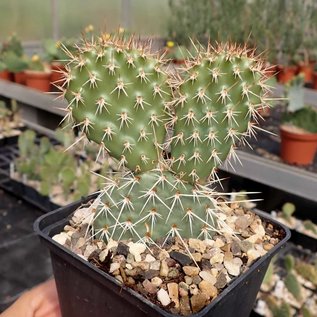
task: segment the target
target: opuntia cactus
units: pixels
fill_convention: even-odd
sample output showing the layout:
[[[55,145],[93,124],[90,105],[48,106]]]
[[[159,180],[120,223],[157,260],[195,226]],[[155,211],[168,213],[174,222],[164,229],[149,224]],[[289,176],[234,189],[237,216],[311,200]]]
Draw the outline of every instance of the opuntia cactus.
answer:
[[[228,156],[236,158],[234,149],[238,142],[255,132],[255,124],[258,118],[257,109],[266,103],[266,73],[261,62],[247,49],[229,45],[221,45],[215,50],[209,45],[206,51],[199,45],[195,59],[186,62],[186,67],[179,77],[166,72],[166,66],[163,58],[150,54],[148,48],[137,45],[132,39],[126,41],[117,37],[102,37],[96,42],[84,41],[75,54],[67,52],[70,58],[65,75],[65,83],[61,90],[69,103],[66,118],[74,121],[73,126],[80,128],[87,138],[100,144],[100,152],[104,151],[119,161],[119,167],[130,169],[123,177],[105,179],[105,187],[94,203],[96,207],[93,223],[93,236],[120,239],[131,238],[135,240],[165,238],[170,236],[207,238],[212,233],[223,230],[225,225],[217,216],[225,202],[217,200],[216,193],[206,186],[210,175],[215,176],[215,170]]]

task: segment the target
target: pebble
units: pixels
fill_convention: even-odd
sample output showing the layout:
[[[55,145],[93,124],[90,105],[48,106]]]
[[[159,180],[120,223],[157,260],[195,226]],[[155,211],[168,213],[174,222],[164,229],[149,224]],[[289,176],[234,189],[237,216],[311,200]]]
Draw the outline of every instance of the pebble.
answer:
[[[241,249],[239,243],[237,241],[233,241],[231,244],[231,251],[233,254],[234,255],[241,255]]]
[[[122,255],[126,257],[128,256],[129,252],[129,246],[121,242],[119,242],[119,243],[116,250],[116,254]]]
[[[161,262],[158,260],[150,262],[150,269],[153,270],[160,270]]]
[[[109,274],[110,273],[112,273],[120,268],[120,263],[116,262],[114,262],[110,264]]]
[[[221,289],[225,287],[227,283],[227,279],[225,274],[222,272],[218,275],[217,280],[214,286],[218,289]]]
[[[168,276],[169,268],[165,259],[161,261],[160,272],[160,276],[165,277],[167,277]]]
[[[240,274],[240,270],[243,263],[241,259],[236,257],[231,260],[226,260],[224,261],[224,265],[230,275],[237,276]]]
[[[185,282],[187,285],[191,285],[192,283],[192,278],[188,276],[185,276],[184,278]]]
[[[201,262],[202,258],[202,254],[200,253],[193,253],[192,255],[193,259],[197,262]]]
[[[190,305],[189,297],[188,296],[184,296],[180,298],[180,311],[182,315],[187,316],[191,315],[192,313]]]
[[[145,261],[150,263],[155,262],[160,262],[155,260],[157,259],[151,255],[152,254],[147,254],[144,260]]]
[[[206,304],[208,299],[206,294],[200,293],[199,294],[193,295],[190,299],[192,311],[194,313],[198,312],[203,308],[204,308]]]
[[[170,252],[170,257],[179,263],[183,266],[189,265],[192,264],[193,261],[192,260],[189,256],[184,254],[180,252],[175,251],[171,251],[173,252]]]
[[[69,243],[69,237],[66,232],[61,232],[61,233],[54,235],[52,239],[58,243],[64,246],[68,241]]]
[[[150,266],[151,265],[147,262],[143,261],[138,261],[140,262],[134,262],[133,261],[132,266],[136,268],[137,267],[141,269],[142,271],[146,271],[149,270]]]
[[[265,243],[263,246],[264,250],[268,251],[272,249],[274,246],[273,244],[269,243]]]
[[[164,306],[166,306],[170,304],[171,302],[171,300],[169,296],[167,291],[162,288],[157,292],[157,298],[161,303]]]
[[[159,276],[159,270],[150,270],[152,269],[145,271],[143,275],[145,279],[151,279],[155,277]]]
[[[146,292],[152,294],[156,294],[157,292],[157,286],[155,285],[147,279],[145,279],[142,284]]]
[[[237,229],[245,230],[249,225],[250,224],[249,221],[248,217],[245,215],[241,216],[239,216],[236,221],[235,224]]]
[[[217,281],[217,279],[210,273],[206,271],[201,271],[199,274],[200,277],[205,281],[206,281],[212,285],[214,285]]]
[[[184,265],[183,270],[186,275],[191,277],[194,276],[198,275],[200,270],[198,267],[190,266],[185,266]]]
[[[201,278],[197,275],[198,276],[194,276],[192,279],[192,283],[197,285],[201,282]]]
[[[142,261],[141,260],[141,255],[146,249],[146,245],[142,243],[131,243],[131,241],[128,245],[129,247],[129,251],[134,257],[136,262]]]
[[[168,283],[167,285],[168,293],[170,298],[175,304],[175,308],[179,308],[179,287],[177,283]]]
[[[202,270],[207,270],[212,268],[212,266],[209,260],[205,259],[203,259],[202,258],[201,263]]]
[[[194,239],[190,238],[188,242],[189,246],[190,247],[196,250],[201,253],[204,253],[206,249],[206,245],[203,241],[198,239]]]
[[[157,287],[159,287],[163,282],[161,278],[157,277],[153,277],[151,280],[151,283]]]
[[[197,295],[199,292],[199,290],[196,284],[191,284],[189,287],[189,291],[191,295]]]
[[[188,292],[189,288],[187,284],[183,282],[181,282],[178,284],[179,288],[179,294],[181,297],[188,296]]]
[[[109,251],[108,249],[106,249],[102,250],[99,254],[99,259],[102,263],[106,258],[107,256]]]
[[[208,299],[211,298],[211,299],[217,296],[218,292],[217,288],[215,286],[208,282],[204,280],[199,283],[199,288],[203,294],[207,295]]]
[[[179,275],[180,274],[178,269],[174,267],[175,268],[170,268],[167,276],[169,277],[167,278],[171,278],[173,279],[178,277]]]

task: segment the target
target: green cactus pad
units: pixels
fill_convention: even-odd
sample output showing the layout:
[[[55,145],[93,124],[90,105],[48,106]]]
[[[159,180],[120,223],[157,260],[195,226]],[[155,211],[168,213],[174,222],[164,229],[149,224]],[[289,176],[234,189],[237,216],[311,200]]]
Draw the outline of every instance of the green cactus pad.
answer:
[[[79,126],[85,133],[88,139],[96,142],[113,157],[119,160],[121,166],[125,166],[133,171],[142,172],[156,167],[162,152],[160,146],[164,141],[166,133],[165,124],[168,118],[165,110],[171,98],[171,89],[168,83],[168,78],[162,69],[162,62],[156,57],[147,53],[145,49],[137,48],[132,44],[122,43],[118,40],[111,39],[105,40],[100,39],[98,43],[85,43],[78,51],[76,56],[70,53],[71,59],[67,67],[65,96],[69,103],[69,115],[75,122],[75,126]]]
[[[247,136],[254,134],[253,125],[258,116],[257,109],[261,107],[265,102],[264,98],[267,88],[265,84],[266,78],[262,63],[246,50],[227,45],[214,49],[209,47],[207,51],[200,52],[194,61],[188,62],[182,82],[179,84],[178,97],[175,102],[174,135],[171,141],[172,169],[183,176],[185,180],[205,182],[209,176],[215,174],[215,169],[225,161],[227,157],[235,158],[234,147]]]
[[[181,181],[180,179],[169,172],[153,171],[149,171],[136,176],[131,175],[124,177],[120,177],[116,180],[112,179],[107,181],[104,191],[100,194],[97,200],[99,202],[95,212],[95,219],[93,224],[95,234],[101,238],[118,240],[131,238],[137,241],[147,237],[154,240],[165,237],[181,235],[182,238],[198,237],[205,238],[211,237],[220,227],[221,223],[217,222],[217,213],[221,208],[218,204],[215,198],[215,194],[210,189],[199,187],[194,187]]]

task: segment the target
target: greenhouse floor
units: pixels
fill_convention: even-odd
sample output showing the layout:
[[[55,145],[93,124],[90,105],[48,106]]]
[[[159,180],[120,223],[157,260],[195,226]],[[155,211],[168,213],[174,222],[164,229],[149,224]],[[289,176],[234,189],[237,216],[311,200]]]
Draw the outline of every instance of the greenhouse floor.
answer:
[[[42,213],[32,206],[7,193],[0,189],[0,277],[1,281],[0,294],[0,313],[9,305],[24,291],[45,280],[51,275],[51,269],[50,258],[46,249],[40,243],[39,239],[33,232],[33,223]]]

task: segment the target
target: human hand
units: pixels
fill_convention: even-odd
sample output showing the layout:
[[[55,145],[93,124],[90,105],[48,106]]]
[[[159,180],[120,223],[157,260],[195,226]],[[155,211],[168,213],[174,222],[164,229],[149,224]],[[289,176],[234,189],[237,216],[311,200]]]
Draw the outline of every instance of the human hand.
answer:
[[[2,317],[62,317],[60,310],[56,287],[54,278],[37,286],[23,294],[18,300],[5,311],[0,315]]]

